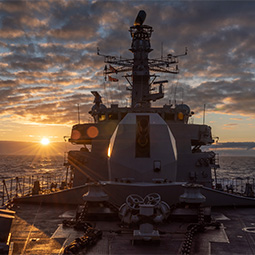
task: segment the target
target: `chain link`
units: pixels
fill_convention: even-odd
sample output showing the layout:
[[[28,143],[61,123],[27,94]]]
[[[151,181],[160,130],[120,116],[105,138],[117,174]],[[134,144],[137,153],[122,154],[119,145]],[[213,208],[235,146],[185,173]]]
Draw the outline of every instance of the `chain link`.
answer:
[[[199,233],[204,232],[206,227],[211,226],[217,227],[216,228],[218,230],[221,224],[219,222],[215,221],[208,223],[205,222],[205,218],[204,209],[201,205],[198,209],[198,223],[191,224],[187,227],[187,231],[185,236],[185,240],[183,243],[181,250],[181,254],[184,255],[188,255],[190,254],[193,240],[195,234],[199,232]]]
[[[74,254],[78,253],[81,249],[85,249],[85,252],[92,246],[96,244],[98,240],[100,240],[102,237],[102,231],[91,227],[89,227],[83,236],[75,239],[71,244],[66,247],[65,246],[64,253],[62,254],[66,255],[70,254]]]
[[[79,205],[80,213],[77,209],[76,217],[75,219],[69,220],[64,220],[63,223],[63,227],[72,227],[76,230],[84,231],[85,234],[81,237],[75,239],[70,245],[66,246],[64,250],[64,254],[74,254],[78,253],[81,249],[86,249],[85,253],[91,246],[92,246],[96,244],[98,240],[102,239],[102,231],[98,229],[92,227],[91,223],[86,222],[87,216],[88,216],[89,202],[85,202],[84,205],[80,206]],[[118,213],[118,208],[112,204],[107,201],[101,203],[104,205],[102,206],[110,208],[114,213]]]

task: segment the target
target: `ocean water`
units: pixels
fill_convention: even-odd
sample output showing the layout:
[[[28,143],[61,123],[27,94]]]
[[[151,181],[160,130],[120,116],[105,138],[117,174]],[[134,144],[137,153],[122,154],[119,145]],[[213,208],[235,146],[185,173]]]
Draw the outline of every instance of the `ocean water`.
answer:
[[[235,178],[240,178],[247,179],[248,177],[252,179],[253,178],[255,178],[255,157],[248,157],[228,156],[221,156],[219,159],[219,163],[220,167],[217,171],[217,176],[220,178],[230,178],[228,179]]]
[[[0,155],[0,206],[4,205],[7,201],[17,196],[22,196],[27,194],[31,194],[36,181],[39,181],[40,185],[40,191],[43,192],[47,191],[51,187],[55,189],[61,189],[63,183],[63,187],[67,186],[69,181],[67,171],[66,167],[64,167],[64,158],[60,156],[28,156]],[[54,187],[52,186],[54,183]]]
[[[64,156],[49,156],[45,157],[37,156],[24,156],[4,155],[0,156],[0,179],[14,177],[16,177],[40,174],[58,174],[65,173],[66,169],[63,165],[64,161]],[[250,177],[251,178],[255,178],[255,157],[248,157],[226,156],[220,156],[219,163],[220,167],[217,171],[217,177],[222,178],[235,178],[239,177],[244,178]]]
[[[60,156],[25,156],[17,155],[19,156],[9,155],[0,155],[0,179],[7,179],[13,177],[17,177],[33,175],[44,174],[59,174],[66,171],[65,167],[63,165],[64,161],[64,157]]]

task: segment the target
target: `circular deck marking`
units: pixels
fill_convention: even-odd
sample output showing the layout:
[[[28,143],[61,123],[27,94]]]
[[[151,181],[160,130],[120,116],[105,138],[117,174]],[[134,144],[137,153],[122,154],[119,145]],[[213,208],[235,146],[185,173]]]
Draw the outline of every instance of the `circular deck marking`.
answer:
[[[255,233],[255,227],[246,227],[242,229],[243,231],[251,233]]]

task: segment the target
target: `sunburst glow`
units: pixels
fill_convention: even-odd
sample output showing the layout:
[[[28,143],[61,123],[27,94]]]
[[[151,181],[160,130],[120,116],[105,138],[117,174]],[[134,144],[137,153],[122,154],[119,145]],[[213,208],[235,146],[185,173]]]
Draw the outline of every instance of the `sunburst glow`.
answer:
[[[48,145],[50,142],[51,141],[47,138],[42,138],[41,143],[43,145]]]

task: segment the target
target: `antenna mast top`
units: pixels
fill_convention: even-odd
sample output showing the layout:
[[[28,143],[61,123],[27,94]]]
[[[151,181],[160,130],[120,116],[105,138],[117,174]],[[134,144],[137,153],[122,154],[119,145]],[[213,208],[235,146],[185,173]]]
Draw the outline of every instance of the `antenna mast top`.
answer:
[[[160,84],[158,93],[151,93],[152,89],[151,88],[152,84],[155,84],[154,80],[158,77],[154,74],[150,75],[150,71],[155,72],[161,72],[177,74],[179,71],[177,63],[178,63],[178,57],[188,54],[186,50],[183,55],[176,55],[168,54],[165,58],[163,55],[157,59],[149,59],[148,54],[152,51],[150,43],[150,39],[153,31],[152,27],[144,24],[146,13],[144,10],[140,10],[136,18],[133,26],[131,26],[129,31],[132,38],[132,42],[130,50],[134,55],[133,59],[118,58],[113,56],[101,55],[98,48],[98,55],[104,56],[105,62],[109,64],[109,69],[106,65],[104,72],[105,75],[113,74],[117,74],[121,72],[126,72],[125,77],[131,86],[132,96],[132,100],[131,107],[133,108],[137,107],[150,108],[150,101],[155,101],[164,97],[163,88],[163,82],[158,82]],[[127,74],[130,70],[133,74]],[[109,78],[109,80],[113,80],[113,77]]]

